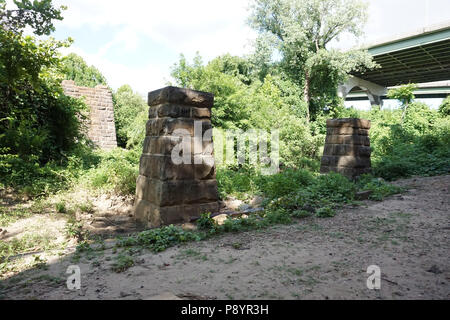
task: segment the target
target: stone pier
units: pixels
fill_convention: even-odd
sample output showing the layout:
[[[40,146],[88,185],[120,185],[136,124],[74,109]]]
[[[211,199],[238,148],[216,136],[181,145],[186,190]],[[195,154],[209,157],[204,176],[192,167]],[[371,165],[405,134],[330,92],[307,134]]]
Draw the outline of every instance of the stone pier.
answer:
[[[63,80],[62,85],[65,95],[77,98],[84,97],[87,105],[89,106],[90,110],[89,116],[86,122],[87,128],[87,136],[97,147],[108,150],[117,147],[112,94],[108,87],[103,85],[98,85],[94,88],[77,86],[73,80]]]
[[[371,154],[369,134],[370,124],[369,120],[349,118],[351,119],[333,119],[327,120],[327,134],[321,164],[320,173],[326,173],[332,171],[337,172],[351,179],[354,179],[362,174],[369,173],[371,169]]]
[[[192,217],[199,217],[202,213],[211,212],[217,212],[219,208],[212,139],[211,110],[215,97],[209,93],[174,87],[165,87],[148,94],[149,118],[146,127],[146,136],[144,143],[136,189],[136,198],[134,206],[134,213],[135,219],[150,227],[190,221]]]

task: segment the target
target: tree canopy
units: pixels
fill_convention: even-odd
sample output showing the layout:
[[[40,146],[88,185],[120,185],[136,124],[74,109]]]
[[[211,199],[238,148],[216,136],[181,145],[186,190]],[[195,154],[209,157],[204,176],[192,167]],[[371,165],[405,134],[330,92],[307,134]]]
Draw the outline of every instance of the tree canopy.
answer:
[[[253,3],[249,24],[260,33],[260,38],[266,38],[257,42],[266,44],[257,48],[277,50],[282,56],[281,65],[291,79],[303,87],[303,96],[308,105],[308,120],[312,111],[314,116],[323,108],[338,104],[336,91],[337,85],[346,80],[349,72],[376,67],[367,51],[359,50],[352,50],[344,52],[327,48],[327,44],[343,35],[347,34],[357,37],[362,36],[362,29],[367,19],[367,6],[363,1],[355,0],[256,0]]]
[[[114,107],[114,116],[116,129],[116,133],[118,145],[122,147],[139,146],[143,142],[136,138],[145,128],[145,123],[148,118],[148,108],[143,98],[128,85],[123,85],[117,89],[113,96],[115,104]],[[142,132],[143,136],[146,133]]]
[[[62,59],[61,66],[62,71],[66,80],[74,80],[75,84],[79,86],[94,87],[99,84],[107,85],[106,79],[96,67],[91,65],[90,67],[83,58],[74,53],[71,53]]]
[[[4,147],[2,151],[19,157],[23,160],[38,160],[41,164],[53,160],[64,158],[64,153],[73,147],[80,136],[80,113],[84,105],[79,101],[68,97],[64,95],[60,84],[61,80],[59,68],[60,59],[58,48],[70,46],[71,39],[64,41],[57,41],[52,38],[45,40],[39,40],[32,36],[24,35],[24,31],[27,26],[35,35],[49,34],[54,30],[53,21],[62,19],[61,14],[62,8],[55,8],[49,0],[35,1],[14,1],[18,9],[6,10],[6,4],[5,0],[0,0],[0,18],[2,23],[0,29],[0,144]]]

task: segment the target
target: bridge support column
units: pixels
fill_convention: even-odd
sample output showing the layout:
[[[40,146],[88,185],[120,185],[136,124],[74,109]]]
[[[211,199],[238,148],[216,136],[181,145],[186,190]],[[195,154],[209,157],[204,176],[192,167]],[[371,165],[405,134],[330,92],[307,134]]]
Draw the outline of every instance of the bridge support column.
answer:
[[[379,95],[375,95],[367,91],[366,92],[366,93],[372,106],[377,105],[382,106],[383,102],[383,101]]]
[[[357,77],[350,77],[345,83],[338,86],[338,95],[345,100],[346,97],[353,87],[358,87],[365,91],[368,96],[371,105],[382,105],[382,101],[381,97],[387,93],[387,88],[371,82],[361,79]]]

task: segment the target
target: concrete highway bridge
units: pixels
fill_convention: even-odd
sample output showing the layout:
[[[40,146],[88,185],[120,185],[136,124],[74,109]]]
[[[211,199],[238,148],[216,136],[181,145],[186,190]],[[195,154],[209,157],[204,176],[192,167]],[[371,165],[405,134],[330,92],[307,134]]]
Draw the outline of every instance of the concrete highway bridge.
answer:
[[[382,105],[388,89],[393,87],[411,83],[418,83],[418,88],[415,92],[416,98],[444,98],[450,94],[450,21],[437,25],[431,26],[406,35],[396,36],[365,47],[381,67],[361,73],[354,73],[346,83],[339,86],[337,93],[347,101],[364,100],[369,99],[372,105]]]

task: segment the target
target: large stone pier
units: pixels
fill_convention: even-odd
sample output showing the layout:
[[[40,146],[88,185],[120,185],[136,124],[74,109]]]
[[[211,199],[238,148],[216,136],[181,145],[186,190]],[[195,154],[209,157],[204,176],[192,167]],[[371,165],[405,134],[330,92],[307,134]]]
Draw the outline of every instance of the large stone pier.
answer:
[[[349,118],[350,119],[333,119],[327,120],[327,134],[321,164],[320,173],[326,173],[332,171],[340,173],[348,178],[353,179],[363,174],[371,172],[371,154],[369,134],[370,124],[369,120]]]
[[[62,85],[65,95],[77,98],[84,97],[86,103],[90,109],[89,116],[86,122],[87,128],[87,136],[97,147],[108,150],[117,147],[115,123],[114,120],[114,109],[113,105],[112,94],[108,87],[103,85],[98,85],[94,88],[78,86],[71,80],[63,80]]]
[[[209,93],[174,87],[165,88],[148,93],[149,117],[146,127],[146,136],[140,161],[140,169],[136,189],[136,198],[134,208],[135,219],[151,227],[189,221],[193,217],[197,217],[206,212],[215,212],[219,211],[218,195],[213,152],[211,117],[211,110],[215,97]]]

